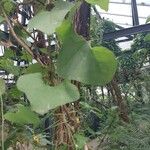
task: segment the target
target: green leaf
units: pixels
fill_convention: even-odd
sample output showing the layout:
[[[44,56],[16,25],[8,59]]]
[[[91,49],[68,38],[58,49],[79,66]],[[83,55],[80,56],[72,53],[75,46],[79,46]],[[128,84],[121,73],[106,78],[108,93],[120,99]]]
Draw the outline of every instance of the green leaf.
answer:
[[[43,69],[42,67],[39,63],[35,63],[35,64],[28,65],[30,66],[24,70],[23,73],[28,74],[32,73],[43,72],[44,71],[44,67]]]
[[[43,11],[39,13],[29,21],[28,28],[31,29],[35,28],[38,29],[43,32],[49,35],[55,32],[55,29],[60,26],[65,16],[69,10],[73,7],[73,3],[67,2],[61,1],[63,0],[59,0],[55,2],[55,7],[50,11]]]
[[[5,0],[4,3],[4,9],[9,13],[13,10],[14,6],[13,2],[10,0]]]
[[[147,34],[144,38],[145,43],[146,42],[150,42],[150,34]]]
[[[22,92],[18,90],[16,86],[13,86],[12,88],[8,90],[8,95],[10,98],[19,99],[21,99],[19,98],[24,95],[23,94]]]
[[[40,123],[40,119],[39,119],[38,115],[31,111],[29,107],[26,107],[20,104],[18,104],[17,107],[17,111],[15,112],[11,112],[11,111],[6,113],[4,116],[5,119],[9,121],[20,125],[31,124],[35,125],[35,126],[39,124]]]
[[[0,78],[0,96],[3,96],[1,95],[5,93],[6,86],[5,88],[5,81],[4,80]]]
[[[48,52],[47,48],[40,48],[40,51],[43,53],[48,54]]]
[[[86,102],[81,101],[80,104],[82,107],[96,114],[96,115],[99,114],[97,115],[101,117],[101,113],[102,114],[100,109],[96,108],[98,107],[89,106],[91,105]]]
[[[1,24],[4,20],[4,19],[1,15],[0,17],[0,22]]]
[[[19,78],[17,82],[17,86],[19,90],[23,91],[26,95],[28,99],[30,102],[32,109],[33,110],[38,113],[43,115],[43,114],[47,113],[50,109],[53,109],[59,106],[75,101],[79,99],[79,93],[77,87],[70,83],[71,82],[65,81],[58,85],[53,87],[45,84],[42,79],[42,75],[39,73],[33,73],[35,74],[30,74],[24,75]]]
[[[15,66],[14,67],[14,62],[12,60],[8,59],[0,59],[0,68],[5,70],[6,71],[15,75],[16,76],[18,76],[20,74],[20,70],[19,67]]]
[[[24,60],[29,61],[27,62],[32,62],[33,59],[31,55],[24,50],[20,53],[22,53],[21,59]]]
[[[21,26],[17,25],[16,25],[14,26],[13,27],[13,28],[16,34],[20,37],[24,39],[26,39],[29,35],[23,30]]]
[[[62,41],[62,49],[58,57],[57,68],[57,74],[66,79],[72,80],[76,80],[86,84],[95,85],[104,85],[111,81],[113,77],[116,70],[117,64],[117,62],[113,53],[106,48],[104,47],[95,47],[91,48],[87,41],[86,41],[80,36],[75,33],[74,33],[73,29],[71,25],[68,21],[65,21],[62,25],[57,31],[58,35]]]
[[[4,52],[4,55],[2,55],[6,58],[13,58],[14,57],[14,53],[12,49],[6,48]]]
[[[106,11],[108,11],[109,4],[109,0],[86,0],[87,2],[94,5],[98,5],[103,9]]]
[[[66,144],[62,144],[64,145],[60,145],[58,149],[59,150],[67,150],[68,149],[68,145]]]
[[[87,138],[88,137],[86,137],[82,134],[78,133],[77,132],[74,136],[76,147],[76,148],[80,150],[83,149],[85,144],[86,144]]]

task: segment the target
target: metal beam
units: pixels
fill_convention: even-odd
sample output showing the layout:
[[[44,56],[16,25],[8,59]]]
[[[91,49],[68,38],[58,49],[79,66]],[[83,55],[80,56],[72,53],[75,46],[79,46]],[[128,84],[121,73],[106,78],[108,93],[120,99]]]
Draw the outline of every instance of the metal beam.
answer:
[[[106,40],[116,39],[122,37],[126,37],[130,35],[134,35],[145,32],[150,32],[150,24],[145,24],[143,25],[135,26],[130,28],[126,28],[121,30],[113,31],[115,32],[106,33],[103,35],[103,39]]]
[[[133,22],[133,26],[139,25],[139,20],[138,13],[136,0],[131,0],[132,16]]]
[[[102,20],[101,16],[96,7],[94,6],[93,8],[95,12],[99,18],[101,20]],[[124,27],[120,26],[117,24],[112,22],[115,26],[117,29],[124,29]],[[127,35],[127,40],[129,40],[133,39],[133,38],[130,34],[128,37]],[[131,24],[131,26],[132,26],[132,25]]]

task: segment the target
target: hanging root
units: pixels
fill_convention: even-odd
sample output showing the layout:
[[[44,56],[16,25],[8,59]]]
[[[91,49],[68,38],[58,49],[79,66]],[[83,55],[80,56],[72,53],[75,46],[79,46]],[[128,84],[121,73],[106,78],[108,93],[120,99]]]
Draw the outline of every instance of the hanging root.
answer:
[[[79,126],[79,117],[78,119],[77,114],[73,105],[71,104],[62,106],[57,110],[55,116],[56,114],[56,119],[58,122],[55,132],[55,141],[56,149],[60,149],[58,148],[62,145],[67,145],[68,149],[69,150],[74,150],[75,145],[73,137],[73,135],[77,130]]]

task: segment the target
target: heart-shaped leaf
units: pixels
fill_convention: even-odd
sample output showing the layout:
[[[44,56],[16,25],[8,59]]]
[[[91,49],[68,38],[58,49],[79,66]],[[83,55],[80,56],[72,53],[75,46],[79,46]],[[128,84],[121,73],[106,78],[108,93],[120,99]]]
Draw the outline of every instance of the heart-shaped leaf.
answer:
[[[24,75],[19,78],[17,82],[17,86],[19,90],[23,91],[26,95],[28,99],[30,102],[32,110],[33,110],[38,113],[43,115],[43,114],[47,113],[50,109],[53,109],[59,106],[75,101],[79,99],[79,93],[77,87],[70,83],[71,82],[65,81],[58,85],[53,87],[45,84],[42,79],[42,75],[39,73],[33,73],[35,74],[30,74]]]
[[[109,0],[86,0],[87,2],[94,5],[98,5],[103,9],[106,11],[108,11],[109,4]]]
[[[40,123],[40,119],[39,119],[38,115],[31,111],[29,107],[26,107],[20,104],[18,104],[17,107],[17,111],[13,112],[12,111],[8,112],[4,115],[4,118],[9,121],[20,125],[30,124],[37,125]]]
[[[68,12],[73,6],[73,3],[67,2],[60,0],[59,0],[55,2],[55,7],[50,11],[43,11],[39,13],[29,21],[28,28],[31,29],[35,28],[38,29],[43,32],[49,35],[55,32],[55,29],[60,26],[65,16]]]
[[[104,85],[109,82],[110,82],[113,77],[116,70],[117,64],[114,54],[106,48],[104,47],[97,47],[91,48],[88,42],[86,41],[80,36],[75,33],[69,21],[64,21],[64,22],[61,27],[59,27],[57,31],[58,35],[62,41],[62,49],[59,55],[57,65],[57,73],[61,76],[66,79],[72,80],[76,80],[86,84],[95,85]]]

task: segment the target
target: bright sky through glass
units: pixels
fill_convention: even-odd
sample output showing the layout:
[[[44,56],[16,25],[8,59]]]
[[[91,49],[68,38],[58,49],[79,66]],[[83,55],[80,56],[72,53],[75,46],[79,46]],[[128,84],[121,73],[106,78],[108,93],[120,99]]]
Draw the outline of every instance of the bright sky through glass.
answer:
[[[98,7],[97,7],[100,13],[101,17],[103,17],[112,21],[121,26],[126,27],[131,27],[132,25],[132,18],[131,7],[130,3],[131,5],[131,0],[110,0],[109,9],[109,11],[107,12],[104,11]],[[140,24],[144,24],[146,20],[146,19],[150,14],[150,0],[137,0],[138,8],[139,20]]]

